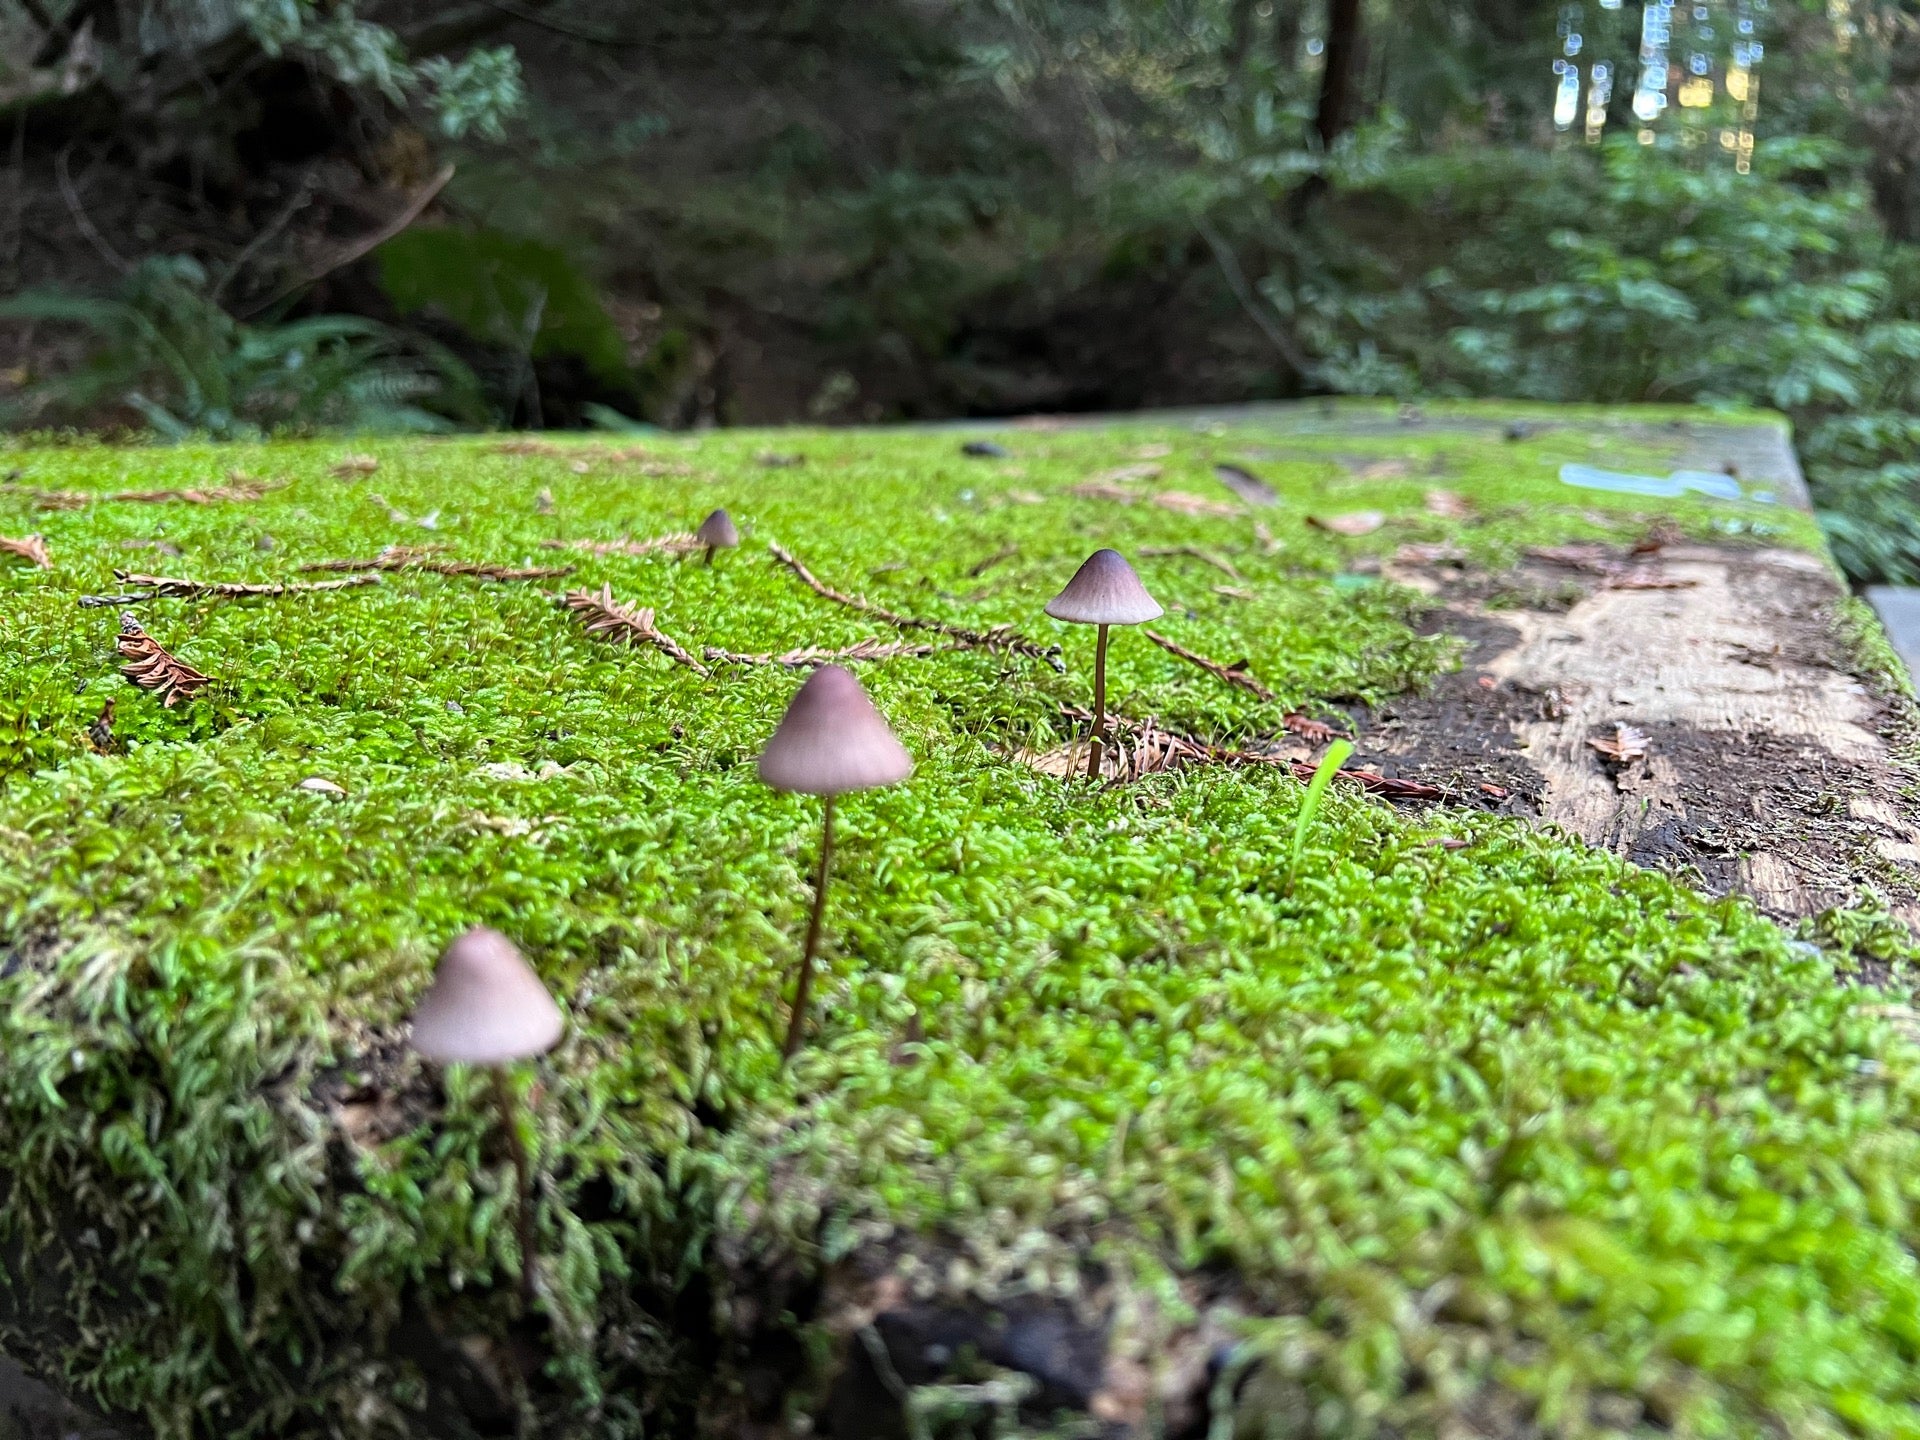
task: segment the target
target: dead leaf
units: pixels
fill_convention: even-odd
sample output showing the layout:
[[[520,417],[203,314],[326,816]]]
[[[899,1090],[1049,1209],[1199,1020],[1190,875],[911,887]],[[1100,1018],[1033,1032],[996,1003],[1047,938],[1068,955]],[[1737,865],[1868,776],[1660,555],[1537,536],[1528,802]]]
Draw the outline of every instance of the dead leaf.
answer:
[[[1137,494],[1118,485],[1096,481],[1087,481],[1069,487],[1068,493],[1080,498],[1108,500],[1131,505],[1139,498]]]
[[[1611,738],[1590,738],[1587,743],[1609,763],[1623,764],[1646,758],[1652,740],[1646,733],[1625,723],[1618,723]]]
[[[345,788],[332,781],[321,777],[309,777],[299,782],[296,788],[304,792],[334,796],[343,796],[347,794]]]
[[[1465,497],[1451,490],[1436,488],[1425,491],[1424,504],[1428,513],[1445,519],[1467,519],[1474,513],[1474,507]]]
[[[363,454],[349,454],[336,461],[331,467],[331,472],[336,478],[347,479],[374,474],[379,467],[379,461],[375,457]]]
[[[555,507],[555,500],[551,489],[543,487],[536,496],[536,512],[543,515],[553,514]]]
[[[1334,726],[1295,712],[1289,712],[1283,718],[1283,727],[1289,732],[1315,743],[1321,743],[1342,736],[1345,732]]]
[[[132,663],[122,667],[122,674],[137,687],[153,691],[169,709],[181,699],[191,700],[199,691],[212,682],[212,678],[179,660],[148,634],[130,611],[121,611],[117,647],[120,654]]]
[[[1460,547],[1443,543],[1408,543],[1399,547],[1394,556],[1395,563],[1412,565],[1433,564],[1458,564],[1467,561],[1468,553]]]
[[[1090,475],[1084,483],[1118,485],[1138,483],[1157,478],[1162,474],[1162,466],[1152,463],[1137,463],[1118,467]]]
[[[1045,497],[1037,493],[1021,489],[1013,489],[1005,492],[1005,498],[1013,503],[1028,505],[1036,505],[1045,503]]]
[[[1381,511],[1367,510],[1339,514],[1323,517],[1308,517],[1307,524],[1330,532],[1351,537],[1363,536],[1378,530],[1385,522],[1385,516]]]
[[[1153,497],[1154,503],[1163,508],[1180,513],[1198,516],[1234,517],[1242,513],[1239,506],[1182,491],[1170,491],[1157,494]]]
[[[0,536],[0,551],[29,561],[38,568],[51,569],[52,565],[44,539],[41,535],[36,533],[21,539],[14,539]]]
[[[1162,443],[1148,443],[1140,446],[1133,452],[1138,460],[1154,460],[1168,458],[1172,453],[1173,448],[1170,444]]]
[[[1214,474],[1234,494],[1247,503],[1262,506],[1270,506],[1278,502],[1278,494],[1271,486],[1245,467],[1230,463],[1219,463],[1214,466]]]
[[[1369,481],[1403,478],[1412,473],[1412,467],[1409,461],[1402,459],[1385,459],[1371,462],[1352,468],[1350,472],[1353,479]]]
[[[1258,597],[1255,593],[1240,587],[1221,585],[1212,587],[1212,593],[1234,600],[1245,601],[1255,601]]]

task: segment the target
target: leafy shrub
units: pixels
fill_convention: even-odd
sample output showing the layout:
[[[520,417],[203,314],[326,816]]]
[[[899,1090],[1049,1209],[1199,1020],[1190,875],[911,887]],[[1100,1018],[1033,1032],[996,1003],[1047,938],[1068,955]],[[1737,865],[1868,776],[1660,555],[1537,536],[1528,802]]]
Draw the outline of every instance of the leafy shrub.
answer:
[[[442,348],[369,320],[351,316],[317,316],[276,324],[250,325],[225,312],[208,292],[203,268],[187,257],[150,258],[134,269],[115,296],[91,296],[53,290],[31,292],[0,305],[0,315],[80,326],[93,340],[84,362],[72,371],[33,383],[5,418],[10,422],[89,422],[121,408],[137,416],[161,436],[177,440],[196,433],[222,439],[308,431],[431,431],[483,420],[476,381],[460,362]]]

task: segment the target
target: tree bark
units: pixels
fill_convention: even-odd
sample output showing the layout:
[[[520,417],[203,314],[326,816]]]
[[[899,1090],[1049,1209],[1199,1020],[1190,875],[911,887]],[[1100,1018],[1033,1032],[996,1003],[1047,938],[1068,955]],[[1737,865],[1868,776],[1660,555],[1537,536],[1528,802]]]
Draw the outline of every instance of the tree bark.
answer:
[[[1315,124],[1323,150],[1330,150],[1341,135],[1351,128],[1355,117],[1355,98],[1362,42],[1361,0],[1328,0],[1328,28],[1325,40],[1324,65]]]

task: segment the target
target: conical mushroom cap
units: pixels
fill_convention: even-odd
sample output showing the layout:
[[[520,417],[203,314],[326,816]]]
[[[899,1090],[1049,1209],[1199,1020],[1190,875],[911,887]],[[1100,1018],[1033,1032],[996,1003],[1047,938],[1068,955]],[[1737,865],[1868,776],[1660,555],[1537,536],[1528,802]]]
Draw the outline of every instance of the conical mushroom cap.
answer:
[[[418,1054],[435,1061],[496,1065],[545,1053],[559,1040],[563,1026],[561,1013],[545,987],[511,942],[497,931],[479,926],[456,938],[441,958],[432,983],[412,1014],[412,1046]]]
[[[1163,615],[1163,608],[1152,598],[1126,559],[1113,549],[1103,547],[1088,558],[1063,589],[1044,609],[1050,617],[1070,622],[1106,625],[1136,625]]]
[[[739,543],[739,533],[728,512],[723,508],[714,511],[704,520],[694,536],[702,545],[714,548],[735,548]]]
[[[855,678],[846,668],[828,665],[816,670],[798,690],[758,762],[759,777],[769,786],[784,791],[829,795],[896,784],[910,775],[915,764]]]

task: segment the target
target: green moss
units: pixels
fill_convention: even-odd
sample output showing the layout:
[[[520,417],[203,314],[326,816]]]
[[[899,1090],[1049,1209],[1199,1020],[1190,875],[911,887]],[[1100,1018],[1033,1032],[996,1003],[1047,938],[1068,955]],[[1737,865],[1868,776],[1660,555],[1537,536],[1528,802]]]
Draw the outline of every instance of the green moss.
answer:
[[[177,1435],[393,1433],[423,1381],[388,1333],[504,1334],[515,1266],[507,1171],[473,1077],[423,1075],[398,1042],[439,946],[474,922],[512,933],[571,1011],[569,1036],[541,1070],[552,1365],[529,1401],[547,1433],[651,1434],[687,1415],[714,1353],[673,1297],[710,1293],[721,1316],[753,1264],[815,1266],[894,1229],[961,1255],[981,1285],[1075,1288],[1089,1252],[1108,1265],[1142,1337],[1178,1321],[1174,1277],[1225,1266],[1250,1314],[1243,1357],[1308,1392],[1328,1433],[1439,1430],[1505,1394],[1550,1429],[1909,1433],[1919,1386],[1920,1055],[1836,977],[1832,960],[1753,914],[1521,824],[1442,810],[1403,815],[1334,788],[1286,879],[1300,787],[1278,774],[1204,770],[1098,793],[1039,777],[1006,756],[1061,737],[1060,703],[1084,701],[1093,639],[1039,609],[1091,547],[1197,546],[1229,558],[1241,580],[1180,555],[1139,560],[1175,640],[1251,667],[1279,696],[1262,706],[1126,632],[1113,645],[1109,690],[1121,710],[1220,735],[1272,732],[1283,709],[1397,693],[1450,661],[1407,625],[1415,597],[1348,578],[1405,542],[1453,542],[1493,565],[1531,544],[1638,533],[1647,502],[1560,487],[1563,459],[1660,465],[1660,445],[1558,428],[1533,438],[1329,428],[1281,436],[1172,426],[1003,433],[1010,460],[965,459],[953,432],[725,434],[646,447],[690,473],[647,476],[601,447],[505,455],[487,442],[378,445],[375,475],[335,478],[341,446],[17,451],[27,487],[99,490],[205,484],[236,467],[290,484],[252,505],[107,504],[44,514],[0,491],[0,532],[44,531],[57,568],[0,571],[0,951],[5,952],[0,1134],[6,1220],[39,1251],[70,1256],[72,1331],[36,1330],[81,1386]],[[569,558],[695,651],[847,643],[890,631],[809,593],[763,552],[777,538],[831,583],[902,610],[1059,641],[1068,670],[968,651],[865,667],[867,684],[921,763],[911,784],[847,801],[818,1045],[783,1073],[778,1000],[799,946],[818,808],[759,786],[750,763],[797,681],[782,669],[691,670],[590,639],[535,588],[408,573],[333,596],[142,605],[151,633],[220,683],[172,712],[117,678],[112,608],[76,609],[119,565],[220,580],[289,577],[300,563],[440,539],[457,557],[513,564]],[[1282,498],[1253,521],[1069,496],[1066,487],[1151,447],[1164,475],[1134,488],[1225,497],[1208,467],[1248,456]],[[724,502],[749,533],[718,565],[555,553],[538,542],[683,530]],[[1670,513],[1703,536],[1759,515],[1784,540],[1819,544],[1804,516],[1690,501]],[[1354,540],[1312,530],[1305,516],[1370,508],[1393,518]],[[112,695],[125,754],[89,754],[84,729]],[[1479,522],[1438,519],[1421,502],[1435,484],[1469,496]],[[1407,463],[1360,480],[1351,456]],[[798,468],[756,464],[768,448],[805,455]]]

